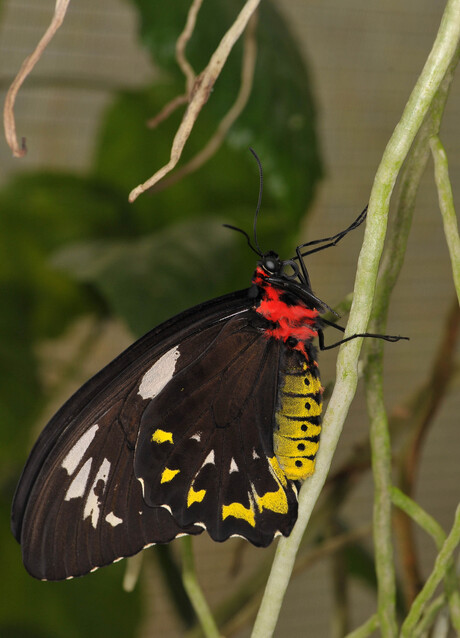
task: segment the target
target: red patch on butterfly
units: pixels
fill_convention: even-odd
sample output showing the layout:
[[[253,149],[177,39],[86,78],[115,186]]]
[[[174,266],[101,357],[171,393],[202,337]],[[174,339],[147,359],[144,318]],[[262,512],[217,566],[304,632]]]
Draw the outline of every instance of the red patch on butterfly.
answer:
[[[277,289],[268,282],[266,273],[259,266],[252,282],[263,289],[263,297],[255,311],[276,325],[276,327],[267,329],[266,333],[267,337],[272,337],[286,341],[291,337],[297,339],[298,343],[293,348],[303,353],[306,358],[305,342],[317,337],[316,322],[319,312],[315,309],[308,308],[300,299],[293,305],[288,304],[281,299],[285,291]]]

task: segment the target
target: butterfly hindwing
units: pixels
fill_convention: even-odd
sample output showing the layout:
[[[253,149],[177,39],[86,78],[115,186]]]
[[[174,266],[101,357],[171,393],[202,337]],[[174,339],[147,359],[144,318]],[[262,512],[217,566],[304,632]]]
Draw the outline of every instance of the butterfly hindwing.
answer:
[[[241,535],[260,547],[268,545],[278,533],[288,535],[297,516],[297,501],[295,486],[284,477],[274,456],[272,439],[281,344],[266,338],[247,316],[232,318],[222,326],[214,341],[196,357],[189,356],[196,351],[192,340],[180,345],[174,352],[178,367],[169,383],[158,396],[153,397],[142,417],[135,457],[135,472],[143,485],[145,501],[151,506],[160,505],[168,508],[180,525],[203,525],[214,540],[222,541],[233,535]]]

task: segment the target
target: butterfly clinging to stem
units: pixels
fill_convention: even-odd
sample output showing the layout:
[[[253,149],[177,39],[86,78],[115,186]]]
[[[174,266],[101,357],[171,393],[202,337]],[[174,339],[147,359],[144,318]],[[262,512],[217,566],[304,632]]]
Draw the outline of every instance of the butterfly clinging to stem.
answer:
[[[317,338],[321,351],[358,337],[377,337],[396,342],[400,337],[363,333],[325,346],[323,328],[331,325],[343,332],[343,328],[320,317],[331,308],[313,293],[304,257],[334,245],[366,219],[366,208],[350,226],[336,235],[297,246],[295,258],[283,260],[274,252],[262,252],[257,239],[257,221],[262,195],[262,167],[254,151],[260,172],[259,200],[254,218],[253,241],[240,229],[259,259],[249,288],[208,301],[177,315],[146,334],[80,388],[47,424],[30,454],[17,487],[12,508],[12,532],[21,545],[25,568],[38,579],[57,580],[83,575],[155,543],[166,543],[183,534],[199,534],[205,530],[216,542],[240,535],[261,548],[269,545],[276,535],[289,535],[297,517],[297,494],[300,483],[314,472],[321,430],[322,390],[313,340]]]

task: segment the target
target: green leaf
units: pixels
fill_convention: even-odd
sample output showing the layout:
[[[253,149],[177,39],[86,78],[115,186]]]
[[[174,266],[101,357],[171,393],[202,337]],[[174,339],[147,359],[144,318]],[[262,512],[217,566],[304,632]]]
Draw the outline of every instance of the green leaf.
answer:
[[[93,180],[62,174],[35,173],[16,177],[0,191],[0,354],[3,365],[0,374],[0,433],[2,441],[0,459],[4,470],[22,456],[25,433],[42,406],[42,389],[38,376],[36,356],[34,350],[37,340],[57,335],[80,313],[95,308],[94,300],[86,289],[49,265],[49,254],[61,245],[72,240],[106,235],[109,227],[111,233],[125,236],[131,231],[123,213],[127,205],[117,198],[114,190]]]
[[[105,298],[114,313],[123,318],[135,334],[142,334],[163,320],[189,307],[225,292],[233,275],[235,235],[216,221],[203,220],[179,224],[150,236],[131,241],[97,241],[80,243],[66,248],[56,255],[54,264],[82,281],[95,285]]]

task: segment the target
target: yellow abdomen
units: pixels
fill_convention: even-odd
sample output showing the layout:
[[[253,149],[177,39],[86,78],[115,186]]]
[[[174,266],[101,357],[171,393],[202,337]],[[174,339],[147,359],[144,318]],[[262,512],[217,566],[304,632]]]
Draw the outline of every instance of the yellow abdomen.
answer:
[[[321,383],[316,370],[303,361],[295,366],[291,365],[286,369],[279,392],[278,401],[279,408],[275,414],[276,425],[273,436],[274,451],[280,465],[287,477],[292,480],[303,480],[314,473],[316,454],[318,449],[321,430],[322,392]]]

